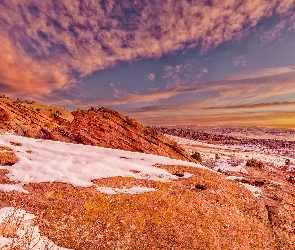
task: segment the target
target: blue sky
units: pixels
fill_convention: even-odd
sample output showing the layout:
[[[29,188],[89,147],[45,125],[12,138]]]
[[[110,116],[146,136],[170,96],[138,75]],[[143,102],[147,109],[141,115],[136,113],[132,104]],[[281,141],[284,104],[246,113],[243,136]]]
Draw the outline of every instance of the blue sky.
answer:
[[[40,102],[67,108],[72,110],[94,106],[106,106],[133,117],[147,125],[256,125],[260,126],[295,127],[295,0],[227,0],[223,1],[213,0],[170,0],[74,1],[41,1],[1,0],[0,5],[0,38],[2,59],[0,63],[0,92],[14,98],[33,99]]]

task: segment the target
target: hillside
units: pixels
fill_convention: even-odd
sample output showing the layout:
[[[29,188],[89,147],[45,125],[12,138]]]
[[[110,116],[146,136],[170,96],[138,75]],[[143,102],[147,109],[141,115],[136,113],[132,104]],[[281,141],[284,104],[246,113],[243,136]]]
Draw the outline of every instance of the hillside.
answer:
[[[252,128],[243,127],[238,128],[206,127],[183,127],[157,127],[158,130],[168,134],[165,135],[176,141],[190,153],[198,151],[201,154],[202,164],[208,168],[223,174],[226,178],[246,187],[253,192],[259,201],[263,202],[268,213],[269,222],[279,243],[278,249],[294,249],[295,239],[295,177],[294,130],[288,129]]]
[[[295,249],[295,157],[292,149],[294,141],[292,131],[285,132],[283,137],[278,140],[258,133],[252,136],[248,129],[202,128],[148,128],[129,117],[107,108],[93,108],[71,112],[67,110],[20,100],[13,100],[2,97],[0,103],[0,250],[22,249],[42,250],[137,249],[272,249]],[[190,155],[195,152],[200,152],[202,164],[196,162]],[[266,130],[271,132],[271,136],[281,131]]]
[[[0,135],[0,145],[3,145],[3,153],[12,154],[19,160],[15,164],[3,162],[0,174],[0,217],[4,218],[0,224],[0,246],[7,245],[3,249],[12,249],[16,245],[23,249],[58,249],[58,246],[69,249],[213,249],[279,249],[280,245],[290,247],[290,239],[278,238],[270,223],[270,215],[263,202],[242,185],[227,179],[225,175],[209,170],[198,164],[151,155],[90,146],[21,137],[12,135]],[[17,214],[26,214],[24,219]],[[52,246],[52,248],[45,248],[46,244]],[[25,243],[31,248],[24,248]],[[37,227],[32,232],[31,227]],[[39,248],[33,246],[34,242]]]
[[[172,158],[194,161],[178,144],[166,137],[161,133],[148,128],[139,123],[135,120],[118,112],[105,108],[99,108],[97,109],[93,107],[88,110],[83,110],[79,109],[73,112],[55,107],[43,105],[28,101],[12,100],[2,96],[0,99],[0,132],[11,132],[18,135],[35,138],[49,139],[59,141],[68,142],[126,150],[136,152],[141,152],[171,157]]]

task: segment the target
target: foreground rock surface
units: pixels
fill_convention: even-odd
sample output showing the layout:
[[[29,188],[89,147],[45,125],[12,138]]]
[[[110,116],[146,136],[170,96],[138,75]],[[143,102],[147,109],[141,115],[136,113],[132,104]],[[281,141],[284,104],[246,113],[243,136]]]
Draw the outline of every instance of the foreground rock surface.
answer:
[[[189,152],[199,152],[203,160],[202,164],[221,173],[231,180],[250,189],[259,201],[263,202],[268,214],[269,225],[273,232],[277,243],[277,249],[294,249],[295,241],[295,159],[293,150],[294,142],[293,130],[265,129],[261,129],[263,133],[255,135],[255,139],[252,138],[248,128],[238,129],[241,131],[238,135],[233,133],[230,137],[227,134],[237,129],[231,128],[224,129],[225,133],[220,133],[221,128],[213,128],[215,127],[191,129],[193,128],[169,128],[159,128],[161,131],[169,133],[168,137],[175,140]],[[282,139],[272,138],[268,135],[265,135],[265,131],[272,131],[281,136]],[[261,164],[249,164],[252,162],[261,162]]]
[[[108,195],[99,193],[95,188],[83,188],[61,183],[51,183],[29,184],[25,185],[28,195],[15,192],[5,193],[0,191],[0,206],[15,206],[36,215],[36,223],[40,226],[41,234],[46,236],[58,245],[72,249],[205,249],[280,249],[276,236],[270,223],[268,211],[263,202],[256,198],[242,186],[217,173],[196,168],[172,166],[157,166],[166,169],[172,173],[184,171],[192,174],[192,178],[183,178],[167,183],[118,177],[95,180],[95,185],[120,188],[142,185],[156,189],[156,192],[149,192],[135,195],[125,194]]]

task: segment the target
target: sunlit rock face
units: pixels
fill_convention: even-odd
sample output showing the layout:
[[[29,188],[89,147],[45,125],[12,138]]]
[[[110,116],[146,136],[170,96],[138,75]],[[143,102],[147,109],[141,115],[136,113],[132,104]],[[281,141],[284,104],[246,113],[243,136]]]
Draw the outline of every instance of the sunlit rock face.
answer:
[[[74,119],[70,126],[72,132],[75,138],[85,144],[101,146],[106,147],[147,153],[165,156],[178,159],[187,160],[193,160],[178,144],[167,138],[162,134],[146,127],[129,117],[107,108],[100,108],[98,109],[92,108],[88,111],[80,110],[73,113]]]
[[[194,161],[189,154],[176,143],[169,139],[159,132],[153,130],[146,127],[129,117],[107,108],[91,108],[88,110],[83,110],[79,109],[71,113],[67,110],[53,107],[13,100],[1,99],[0,102],[1,113],[0,118],[0,124],[2,131],[9,131],[24,136],[85,144],[125,150],[152,154],[184,160]]]

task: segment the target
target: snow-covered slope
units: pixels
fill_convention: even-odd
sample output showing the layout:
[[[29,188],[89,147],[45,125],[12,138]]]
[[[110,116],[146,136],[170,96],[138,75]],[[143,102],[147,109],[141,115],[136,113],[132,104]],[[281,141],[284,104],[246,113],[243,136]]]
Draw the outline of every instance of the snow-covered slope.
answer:
[[[14,135],[5,134],[0,136],[0,145],[11,147],[19,160],[20,161],[12,166],[1,167],[9,170],[8,176],[11,181],[20,182],[21,184],[47,182],[59,182],[68,183],[77,186],[87,187],[93,185],[92,180],[97,179],[117,176],[128,177],[133,177],[139,179],[148,179],[160,181],[168,181],[177,177],[160,168],[153,166],[157,164],[177,165],[199,167],[204,168],[199,164],[142,153],[130,152],[120,150],[84,145],[75,144],[46,140],[27,138]],[[11,190],[11,186],[1,185],[1,190]],[[15,185],[16,189],[24,192],[20,185]],[[21,143],[21,146],[16,146],[16,143]]]

